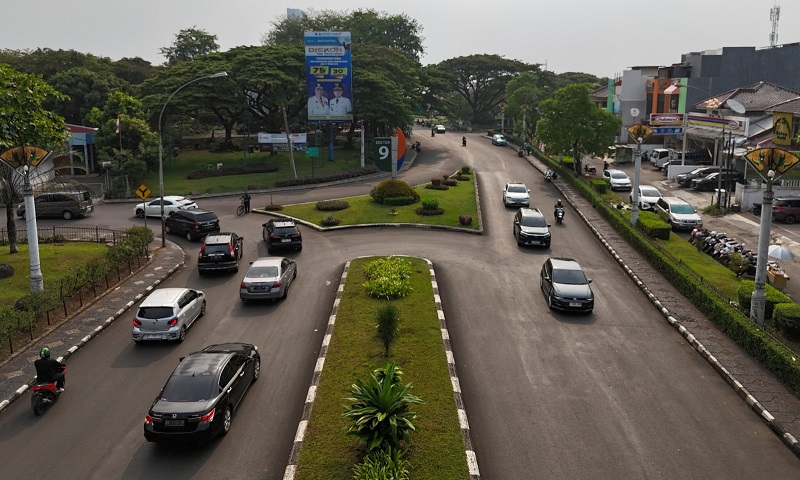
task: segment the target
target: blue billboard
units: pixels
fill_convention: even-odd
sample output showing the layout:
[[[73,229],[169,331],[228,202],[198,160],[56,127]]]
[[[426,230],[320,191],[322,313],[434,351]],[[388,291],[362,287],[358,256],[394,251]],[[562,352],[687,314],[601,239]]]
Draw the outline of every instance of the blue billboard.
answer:
[[[304,32],[304,38],[306,65],[308,108],[308,121],[316,121],[353,122],[352,87],[351,38],[350,32]]]

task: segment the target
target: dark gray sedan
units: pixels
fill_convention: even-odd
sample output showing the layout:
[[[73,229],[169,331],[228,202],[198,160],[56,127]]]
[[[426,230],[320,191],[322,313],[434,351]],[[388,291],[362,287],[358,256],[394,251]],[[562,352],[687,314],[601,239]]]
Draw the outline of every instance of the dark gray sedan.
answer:
[[[240,285],[240,299],[243,301],[267,299],[274,300],[286,298],[291,284],[296,277],[297,271],[297,266],[294,260],[284,257],[261,257],[253,262]]]
[[[550,309],[577,311],[588,313],[593,311],[594,298],[590,284],[592,280],[587,279],[581,267],[575,260],[568,258],[549,258],[542,267],[540,275],[540,285]]]

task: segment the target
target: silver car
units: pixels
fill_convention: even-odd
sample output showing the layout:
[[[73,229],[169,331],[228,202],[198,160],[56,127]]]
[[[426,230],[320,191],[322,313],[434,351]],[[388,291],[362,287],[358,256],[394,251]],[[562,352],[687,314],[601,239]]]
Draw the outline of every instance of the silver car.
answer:
[[[286,298],[291,284],[296,277],[297,267],[295,260],[283,257],[261,257],[253,262],[240,285],[240,298],[244,303],[249,300],[268,299],[274,300]]]
[[[164,288],[155,290],[140,304],[133,322],[132,338],[136,343],[146,340],[173,340],[181,343],[185,338],[186,331],[197,319],[205,314],[206,308],[206,299],[202,291],[185,288]]]

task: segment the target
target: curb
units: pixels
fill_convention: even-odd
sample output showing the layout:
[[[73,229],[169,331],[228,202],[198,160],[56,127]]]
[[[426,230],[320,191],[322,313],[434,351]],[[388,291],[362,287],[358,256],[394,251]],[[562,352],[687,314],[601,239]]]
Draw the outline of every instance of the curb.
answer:
[[[297,463],[313,408],[317,389],[325,361],[345,283],[347,278],[351,261],[348,261],[345,265],[336,294],[333,306],[314,371],[311,384],[308,390],[302,415],[294,439],[289,459],[284,473],[283,480],[294,480],[297,467]],[[452,387],[465,448],[467,463],[471,480],[481,480],[476,457],[473,447],[469,425],[466,412],[461,395],[460,383],[456,373],[456,368],[442,306],[432,262],[427,259],[423,259],[428,265],[440,327]]]
[[[122,315],[131,307],[183,265],[185,260],[185,252],[179,247],[178,247],[181,252],[181,260],[172,268],[138,294],[122,308],[121,308],[95,328],[91,333],[80,339],[78,343],[69,348],[63,356],[57,358],[58,361],[62,361],[68,358]],[[0,402],[0,412],[1,412],[24,393],[35,381],[35,375],[34,378],[20,387],[7,399]],[[167,242],[177,245],[167,239]]]
[[[561,186],[552,182],[557,189],[617,262],[667,321],[689,344],[696,351],[704,358],[707,362],[733,390],[768,426],[795,455],[800,459],[800,442],[779,423],[771,413],[758,402],[749,392],[707,349],[684,325],[680,323],[624,261],[596,228],[590,222],[572,200],[571,197],[567,196]],[[531,165],[541,173],[541,169],[531,161],[528,160]]]

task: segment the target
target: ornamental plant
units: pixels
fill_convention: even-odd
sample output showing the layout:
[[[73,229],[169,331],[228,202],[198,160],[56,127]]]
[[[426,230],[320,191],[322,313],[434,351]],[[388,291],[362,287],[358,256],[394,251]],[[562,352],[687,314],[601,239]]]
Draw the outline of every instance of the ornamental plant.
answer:
[[[364,270],[365,274],[368,279],[363,285],[370,296],[378,298],[385,298],[390,299],[403,297],[409,294],[411,290],[410,281],[411,270],[408,261],[398,257],[386,257],[386,258],[375,260],[365,265]]]

